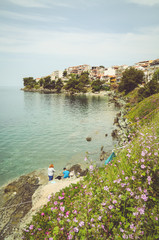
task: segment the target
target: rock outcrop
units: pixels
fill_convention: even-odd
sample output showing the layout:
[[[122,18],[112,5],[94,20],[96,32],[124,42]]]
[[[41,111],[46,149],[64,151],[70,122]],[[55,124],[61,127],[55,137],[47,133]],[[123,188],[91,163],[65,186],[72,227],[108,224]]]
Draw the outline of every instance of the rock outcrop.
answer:
[[[1,240],[5,239],[14,232],[14,230],[18,227],[19,223],[24,216],[28,213],[32,206],[32,196],[33,194],[39,186],[39,181],[37,176],[32,176],[24,175],[26,176],[22,176],[17,180],[0,189],[0,197],[1,201],[0,206],[0,219],[1,217],[0,226],[0,238]]]
[[[78,164],[73,165],[71,168],[68,169],[71,173],[73,170],[76,177],[82,176],[86,176],[86,175],[88,171],[88,169],[86,169],[82,170],[81,166]]]

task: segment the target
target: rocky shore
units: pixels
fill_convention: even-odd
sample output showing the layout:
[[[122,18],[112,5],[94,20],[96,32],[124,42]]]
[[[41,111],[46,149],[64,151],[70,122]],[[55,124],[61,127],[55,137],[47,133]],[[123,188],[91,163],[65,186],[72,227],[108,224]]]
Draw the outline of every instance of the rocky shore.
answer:
[[[47,203],[47,197],[51,194],[59,191],[70,184],[79,181],[82,177],[86,175],[88,170],[84,169],[84,171],[78,163],[68,169],[72,174],[69,180],[63,179],[59,180],[55,178],[52,185],[51,182],[48,182],[48,177],[45,169],[32,172],[32,173],[22,176],[14,181],[5,186],[0,189],[0,200],[1,198],[0,207],[0,219],[1,217],[0,226],[0,240],[6,240],[21,239],[22,230],[25,226],[30,221],[33,214],[35,214],[38,209]],[[58,173],[54,176],[57,177]]]
[[[116,127],[116,129],[112,131],[112,137],[117,139],[119,147],[121,147],[126,144],[129,140],[129,127],[130,123],[125,117],[127,111],[125,107],[127,100],[120,95],[117,95],[113,92],[112,91],[110,95],[109,93],[109,102],[114,103],[114,105],[121,111],[119,111],[114,119],[114,123],[113,123]]]
[[[55,179],[54,183],[52,184],[48,182],[48,178],[45,170],[35,171],[29,174],[23,176],[5,186],[0,189],[0,215],[1,219],[0,228],[0,239],[4,240],[21,239],[22,230],[25,226],[30,221],[33,214],[43,205],[47,203],[47,197],[52,193],[56,192],[72,183],[76,183],[78,181],[87,174],[87,168],[82,166],[78,164],[72,166],[68,166],[68,168],[73,174],[71,178],[68,181],[64,180],[59,180]],[[101,95],[108,94],[109,98],[109,103],[115,105],[119,110],[114,120],[114,124],[116,128],[112,133],[112,137],[117,139],[120,147],[128,141],[129,125],[128,121],[124,117],[126,111],[124,107],[126,103],[124,99],[120,96],[116,96],[115,92],[112,91],[108,93],[102,93]],[[102,165],[104,160],[107,158],[109,153],[104,152],[101,146],[101,154],[97,166],[100,166],[100,161]]]

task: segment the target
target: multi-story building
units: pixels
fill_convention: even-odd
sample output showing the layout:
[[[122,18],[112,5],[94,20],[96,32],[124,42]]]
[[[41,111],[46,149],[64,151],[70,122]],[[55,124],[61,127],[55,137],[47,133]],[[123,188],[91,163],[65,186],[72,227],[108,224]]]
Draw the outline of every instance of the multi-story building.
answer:
[[[63,71],[59,70],[54,71],[51,75],[50,73],[51,80],[56,80],[54,81],[58,80],[58,79],[63,77]]]
[[[91,66],[86,64],[83,65],[73,66],[66,69],[68,75],[72,73],[75,74],[79,75],[83,72],[87,72],[88,70],[88,73],[91,69]]]
[[[90,74],[89,75],[91,80],[98,79],[102,79],[103,75],[104,77],[104,72],[105,68],[100,66],[93,66],[90,71]]]
[[[150,62],[150,64],[148,68],[148,80],[151,80],[154,73],[158,68],[159,70],[159,59],[157,59],[155,60]]]
[[[120,80],[122,76],[123,70],[124,72],[127,67],[128,69],[128,66],[127,65],[124,65],[120,66],[114,66],[107,68],[105,68],[104,75],[102,79],[107,81],[108,83],[115,82],[120,82]]]
[[[135,64],[134,66],[135,68],[143,71],[145,76],[145,82],[149,82],[151,80],[154,73],[158,68],[159,70],[159,59],[154,60],[144,61],[143,61]]]

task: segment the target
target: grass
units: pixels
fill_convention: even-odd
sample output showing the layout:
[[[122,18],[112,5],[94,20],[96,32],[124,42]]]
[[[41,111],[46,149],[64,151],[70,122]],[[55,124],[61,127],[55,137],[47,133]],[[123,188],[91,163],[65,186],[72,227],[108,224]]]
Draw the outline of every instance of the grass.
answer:
[[[100,168],[96,168],[87,155],[87,160],[89,167],[89,172],[83,181],[72,185],[49,197],[49,201],[33,218],[32,222],[24,229],[23,239],[31,239],[57,240],[66,239],[109,239],[113,240],[132,239],[136,239],[151,240],[158,239],[159,235],[159,167],[159,157],[158,153],[159,145],[159,123],[158,125],[159,113],[158,108],[159,94],[150,97],[139,103],[131,110],[127,116],[134,124],[134,129],[130,135],[131,141],[120,151],[115,151],[116,157],[107,165]]]

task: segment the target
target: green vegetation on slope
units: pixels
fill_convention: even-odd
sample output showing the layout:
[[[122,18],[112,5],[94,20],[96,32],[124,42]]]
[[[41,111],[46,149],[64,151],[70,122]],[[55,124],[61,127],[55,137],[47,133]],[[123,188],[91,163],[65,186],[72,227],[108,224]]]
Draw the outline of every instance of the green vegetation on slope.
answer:
[[[135,123],[135,129],[130,136],[131,140],[121,151],[116,152],[116,156],[112,162],[102,168],[98,169],[90,161],[89,172],[85,179],[76,185],[74,184],[49,197],[49,201],[34,217],[32,221],[25,230],[23,239],[43,239],[50,240],[73,239],[109,239],[113,240],[132,239],[136,239],[151,240],[158,239],[159,233],[159,166],[159,157],[158,153],[159,145],[159,123],[158,125],[159,113],[158,109],[159,93],[146,99],[142,102],[136,105],[128,114],[128,118]],[[148,120],[141,124],[140,120],[146,115]],[[153,117],[148,117],[153,111]],[[86,159],[89,163],[89,158]]]
[[[134,122],[138,121],[145,122],[151,121],[153,116],[155,116],[159,109],[159,93],[157,94],[155,94],[149,97],[144,99],[143,101],[139,103],[129,111],[129,113],[127,117],[130,121]]]

